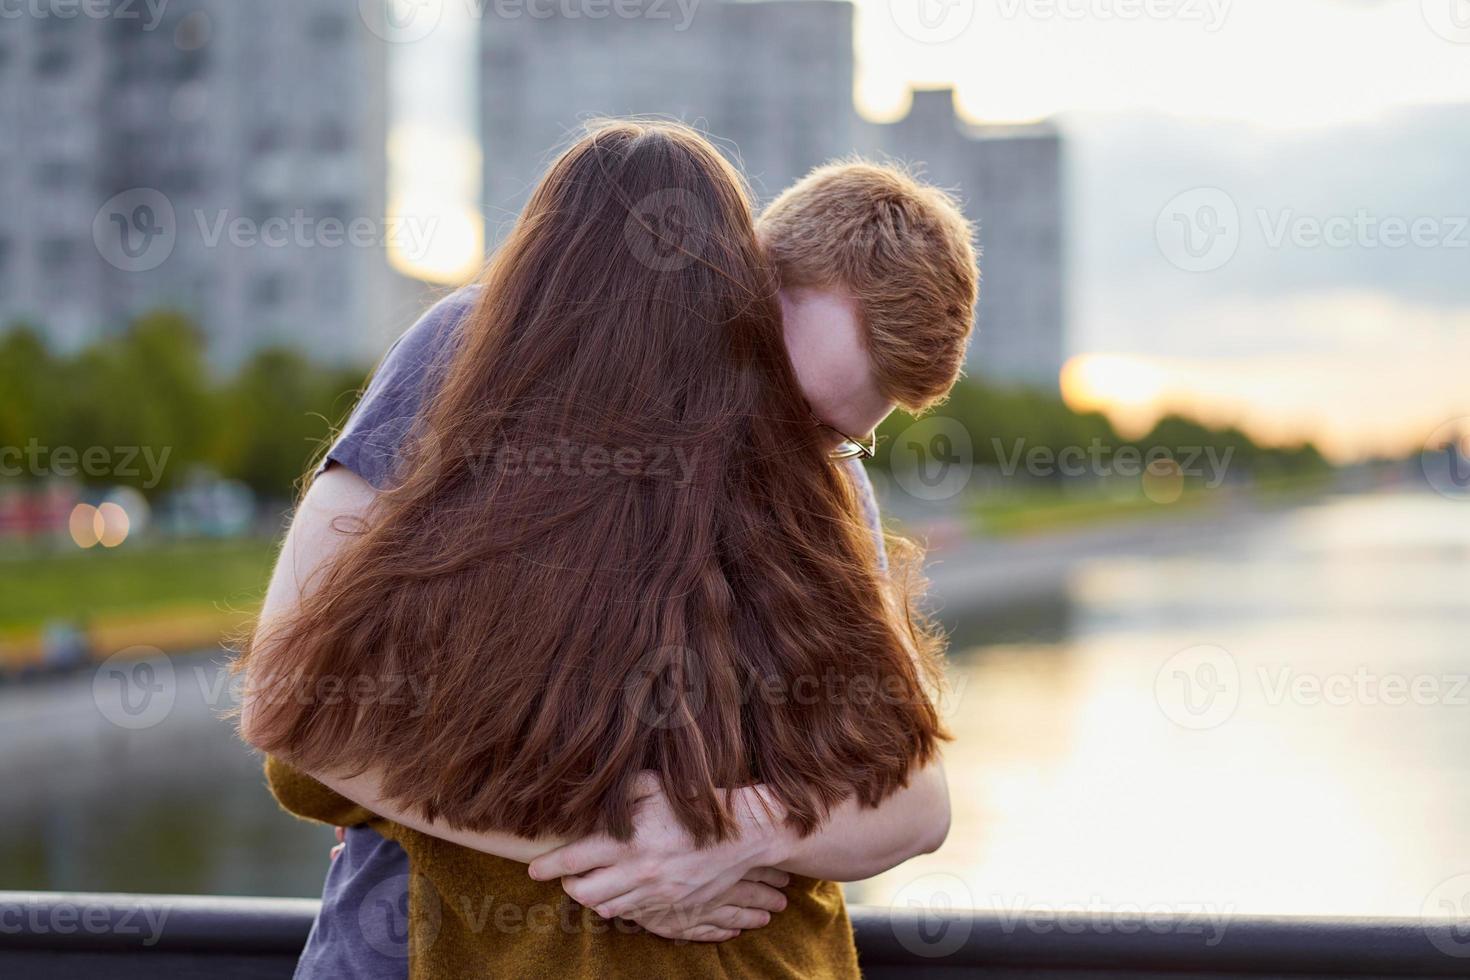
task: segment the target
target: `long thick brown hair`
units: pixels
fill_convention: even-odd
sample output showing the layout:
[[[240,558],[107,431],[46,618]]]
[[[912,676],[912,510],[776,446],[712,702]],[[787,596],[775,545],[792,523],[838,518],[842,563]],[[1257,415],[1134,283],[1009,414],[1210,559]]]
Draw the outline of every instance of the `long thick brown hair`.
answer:
[[[783,346],[776,279],[753,233],[750,202],[737,172],[696,132],[673,124],[618,121],[596,126],[553,163],[487,268],[475,307],[459,330],[443,379],[406,446],[398,477],[295,612],[258,628],[241,661],[259,657],[251,736],[258,746],[313,771],[381,771],[385,796],[457,826],[539,835],[631,834],[635,776],[657,771],[682,823],[701,844],[733,832],[727,789],[756,782],[768,785],[802,833],[814,829],[832,805],[850,796],[875,806],[931,755],[944,733],[932,699],[937,643],[902,579],[883,576],[850,472],[828,460]]]

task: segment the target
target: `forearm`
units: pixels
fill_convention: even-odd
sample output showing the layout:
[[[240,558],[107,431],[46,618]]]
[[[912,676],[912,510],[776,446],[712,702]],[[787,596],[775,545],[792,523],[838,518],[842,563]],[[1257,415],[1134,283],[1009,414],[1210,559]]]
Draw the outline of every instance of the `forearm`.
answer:
[[[312,777],[334,791],[381,817],[425,834],[478,851],[528,865],[535,858],[567,842],[553,837],[532,839],[498,831],[476,832],[452,827],[439,820],[427,820],[421,813],[402,806],[384,797],[381,790],[381,779],[376,773],[369,772],[353,777],[343,777],[325,773],[311,773]]]
[[[332,467],[315,480],[298,509],[284,543],[264,603],[247,674],[239,726],[242,739],[267,753],[278,751],[260,731],[259,708],[272,693],[274,673],[290,677],[290,658],[269,644],[270,623],[293,614],[303,596],[314,590],[320,572],[349,541],[348,529],[367,521],[378,493],[357,475],[341,467]],[[376,815],[411,829],[480,851],[524,863],[562,843],[556,840],[533,840],[500,833],[474,833],[431,820],[383,797],[381,774],[370,771],[347,780],[327,772],[296,770]],[[288,752],[277,774],[285,778],[291,764]],[[353,812],[348,808],[338,808],[343,816]]]
[[[948,787],[942,762],[938,758],[912,776],[907,786],[887,798],[876,808],[862,806],[851,798],[835,808],[820,829],[803,839],[784,828],[779,861],[775,866],[790,873],[836,881],[853,881],[877,875],[919,854],[935,851],[946,838],[950,824]]]

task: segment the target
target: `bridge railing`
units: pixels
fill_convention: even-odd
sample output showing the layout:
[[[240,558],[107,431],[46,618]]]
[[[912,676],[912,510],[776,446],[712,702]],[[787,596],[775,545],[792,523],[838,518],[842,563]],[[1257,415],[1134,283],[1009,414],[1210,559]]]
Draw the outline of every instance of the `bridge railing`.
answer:
[[[986,911],[930,912],[855,906],[851,911],[865,979],[962,977],[1103,980],[1182,978],[1213,980],[1235,977],[1470,977],[1470,929],[1464,921],[1401,919],[1348,919],[1239,916],[1039,914]],[[176,976],[270,980],[289,978],[318,906],[314,900],[73,893],[0,892],[0,977],[89,978],[167,980]]]

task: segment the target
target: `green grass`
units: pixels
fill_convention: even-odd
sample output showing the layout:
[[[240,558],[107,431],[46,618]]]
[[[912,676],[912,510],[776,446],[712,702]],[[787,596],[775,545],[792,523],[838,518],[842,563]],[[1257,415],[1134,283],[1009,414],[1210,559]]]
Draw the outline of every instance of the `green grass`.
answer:
[[[1101,496],[1074,497],[1052,492],[1034,492],[1022,496],[978,503],[973,512],[980,530],[995,535],[1023,534],[1059,528],[1102,524],[1121,520],[1155,518],[1186,510],[1192,510],[1206,503],[1206,494],[1187,494],[1173,503],[1158,503],[1143,496],[1116,498]]]
[[[276,548],[270,540],[241,539],[170,542],[129,542],[114,550],[94,549],[28,553],[8,552],[0,561],[0,632],[26,631],[57,618],[86,622],[113,614],[142,615],[161,610],[256,609],[264,592]]]
[[[0,552],[0,637],[32,634],[48,620],[62,619],[90,625],[98,620],[195,618],[235,610],[249,612],[259,607],[276,551],[273,540],[252,539],[130,542],[115,550],[67,548],[26,553]],[[969,513],[982,533],[1008,535],[1125,520],[1157,519],[1219,505],[1227,498],[1222,492],[1187,486],[1182,497],[1173,503],[1157,503],[1138,493],[1123,497],[1094,494],[1080,496],[1042,489],[998,497],[980,497]],[[1257,485],[1253,495],[1266,502],[1321,490],[1324,481],[1281,480]]]
[[[995,497],[980,496],[969,511],[978,531],[993,535],[1018,535],[1062,528],[1092,526],[1131,520],[1165,520],[1173,516],[1204,512],[1223,505],[1243,493],[1262,504],[1284,504],[1316,495],[1331,485],[1328,477],[1313,476],[1258,481],[1249,488],[1209,489],[1186,482],[1181,496],[1171,502],[1161,503],[1147,497],[1139,490],[1123,496],[1105,493],[1069,494],[1056,489],[1035,488],[1022,493]]]

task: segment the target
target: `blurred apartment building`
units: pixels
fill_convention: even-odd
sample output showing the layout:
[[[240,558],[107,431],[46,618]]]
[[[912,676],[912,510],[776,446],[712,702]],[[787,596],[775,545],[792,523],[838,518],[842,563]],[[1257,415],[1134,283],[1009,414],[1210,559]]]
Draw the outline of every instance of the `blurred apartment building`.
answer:
[[[321,357],[360,360],[374,356],[359,339],[390,283],[384,248],[333,246],[333,220],[382,223],[385,178],[385,45],[362,27],[355,5],[328,0],[173,0],[167,4],[113,3],[107,16],[87,16],[82,5],[7,16],[0,25],[0,87],[0,197],[7,215],[0,232],[0,322],[33,321],[66,348],[119,328],[134,314],[165,306],[190,313],[208,332],[211,355],[226,366],[266,344],[289,344]]]
[[[29,136],[0,142],[0,199],[11,213],[0,232],[0,321],[31,318],[68,346],[120,325],[129,314],[164,304],[193,312],[209,331],[215,358],[226,365],[267,343],[288,342],[321,357],[362,362],[381,353],[387,336],[405,326],[421,296],[389,266],[387,249],[290,243],[280,247],[232,244],[218,220],[240,217],[257,228],[272,219],[382,221],[385,213],[388,50],[359,17],[360,4],[332,0],[171,0],[153,30],[136,21],[39,18],[8,19],[0,43],[0,90],[26,94],[0,103],[0,131]],[[1063,356],[1063,215],[1059,137],[1050,126],[976,127],[957,119],[949,91],[916,93],[911,114],[892,125],[866,123],[854,109],[853,7],[838,0],[704,0],[685,9],[670,0],[621,0],[599,18],[568,4],[498,4],[478,3],[480,130],[484,151],[483,202],[491,245],[501,237],[548,161],[589,116],[656,113],[679,118],[711,133],[749,176],[758,197],[766,201],[813,166],[856,150],[912,162],[932,181],[956,191],[979,228],[984,283],[970,371],[990,378],[1054,387]],[[132,199],[95,229],[101,206],[115,194],[137,187],[156,189],[172,204],[178,240],[158,267],[136,272],[93,240],[147,227],[150,216]]]
[[[866,127],[867,148],[893,158],[922,162],[926,179],[959,192],[968,215],[977,225],[981,249],[982,286],[977,328],[969,359],[970,372],[984,377],[1055,389],[1065,355],[1064,252],[1061,139],[1051,124],[973,126],[957,118],[951,89],[915,92],[908,116],[893,124]]]
[[[653,114],[673,116],[719,137],[723,149],[745,170],[759,199],[769,200],[812,167],[855,150],[915,164],[929,180],[957,192],[979,229],[983,276],[979,322],[969,361],[971,374],[1054,389],[1064,356],[1062,146],[1053,126],[971,126],[956,117],[951,90],[916,92],[908,117],[884,126],[863,121],[854,108],[853,6],[832,0],[773,0],[699,3],[686,20],[671,0],[641,0],[645,16],[590,18],[548,3],[539,16],[484,17],[481,74],[485,193],[492,241],[508,227],[555,147],[564,144],[583,120],[599,115]]]

